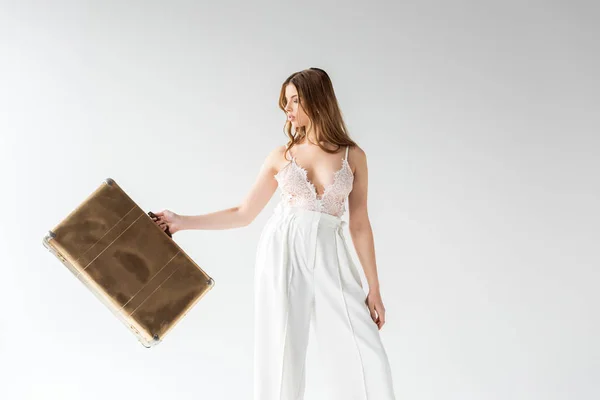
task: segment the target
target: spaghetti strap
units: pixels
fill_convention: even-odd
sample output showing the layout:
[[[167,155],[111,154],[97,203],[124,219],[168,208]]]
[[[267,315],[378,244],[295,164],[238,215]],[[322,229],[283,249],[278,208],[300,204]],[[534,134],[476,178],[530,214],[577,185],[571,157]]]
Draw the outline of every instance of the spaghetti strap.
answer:
[[[349,146],[346,147],[345,159],[347,162],[348,156],[348,152]]]

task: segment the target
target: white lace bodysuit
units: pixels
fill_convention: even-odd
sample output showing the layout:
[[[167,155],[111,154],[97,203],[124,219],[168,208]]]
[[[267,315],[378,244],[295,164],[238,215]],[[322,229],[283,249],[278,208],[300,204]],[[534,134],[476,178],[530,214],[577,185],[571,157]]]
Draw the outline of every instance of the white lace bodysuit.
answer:
[[[308,210],[322,212],[340,217],[346,212],[345,201],[352,189],[354,177],[348,162],[348,148],[347,146],[345,156],[342,160],[342,167],[333,174],[333,181],[329,184],[325,186],[323,194],[319,197],[316,189],[313,183],[308,180],[306,169],[297,164],[294,156],[292,156],[290,162],[283,167],[278,173],[274,175],[281,193],[281,199],[278,206],[299,207]]]

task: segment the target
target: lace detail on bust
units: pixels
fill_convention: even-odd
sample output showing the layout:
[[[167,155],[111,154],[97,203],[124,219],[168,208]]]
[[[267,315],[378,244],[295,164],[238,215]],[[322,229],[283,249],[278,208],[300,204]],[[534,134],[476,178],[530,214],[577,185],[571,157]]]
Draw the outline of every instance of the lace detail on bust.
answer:
[[[323,194],[319,197],[316,189],[313,183],[308,180],[307,175],[307,170],[296,163],[295,156],[274,176],[277,181],[281,194],[280,204],[287,206],[298,207],[309,210],[322,212],[341,217],[346,210],[345,201],[352,189],[354,176],[347,160],[347,155],[348,151],[346,151],[346,155],[342,160],[342,167],[333,174],[333,181],[325,186]]]

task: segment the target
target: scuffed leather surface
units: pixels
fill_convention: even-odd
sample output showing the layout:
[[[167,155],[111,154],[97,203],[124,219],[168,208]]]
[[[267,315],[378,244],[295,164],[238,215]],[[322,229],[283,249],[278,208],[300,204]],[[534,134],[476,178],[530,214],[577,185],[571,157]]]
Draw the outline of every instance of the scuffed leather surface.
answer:
[[[209,283],[210,277],[169,237],[151,219],[117,184],[103,184],[53,230],[56,235],[51,241],[53,247],[67,259],[82,277],[87,280],[134,324],[142,329],[150,338],[157,334],[161,339],[177,322],[211,287]]]

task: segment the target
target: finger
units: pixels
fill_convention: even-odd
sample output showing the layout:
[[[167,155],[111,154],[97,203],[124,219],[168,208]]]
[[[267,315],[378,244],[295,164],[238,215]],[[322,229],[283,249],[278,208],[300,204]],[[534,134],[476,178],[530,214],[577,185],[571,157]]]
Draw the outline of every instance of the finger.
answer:
[[[371,319],[375,322],[376,321],[376,317],[374,309],[374,306],[371,306],[369,303],[369,299],[367,296],[364,301],[369,311]]]
[[[381,306],[377,308],[378,315],[379,315],[381,320],[385,319],[385,308],[384,310],[383,306]]]

